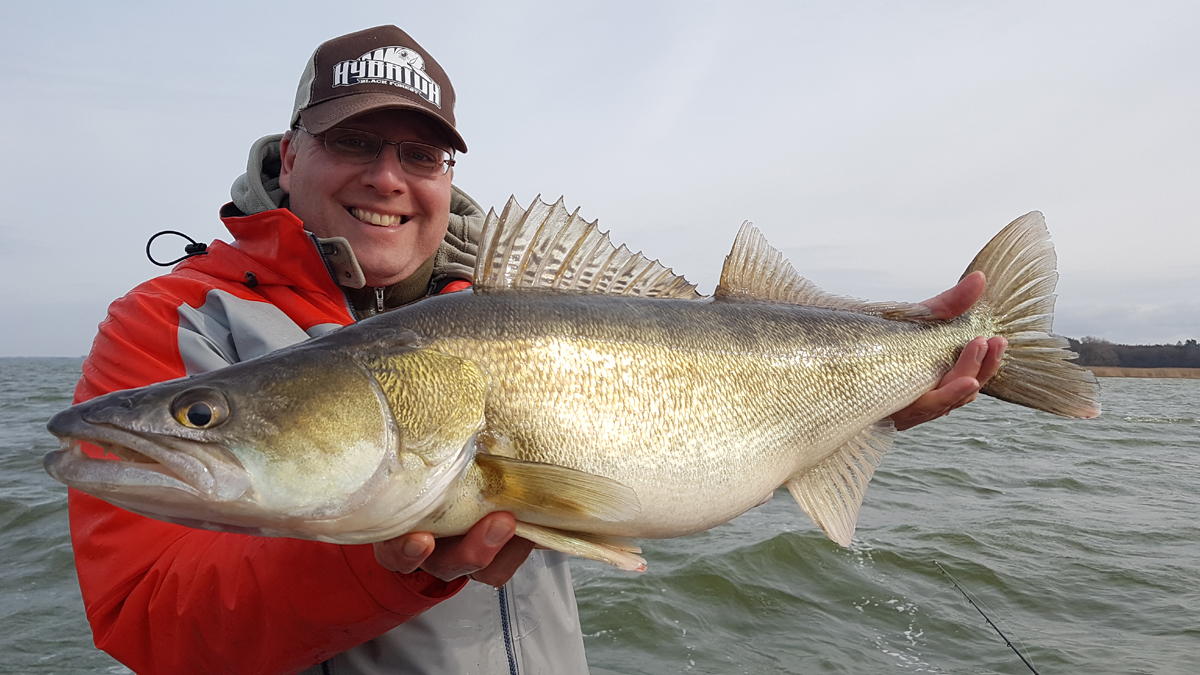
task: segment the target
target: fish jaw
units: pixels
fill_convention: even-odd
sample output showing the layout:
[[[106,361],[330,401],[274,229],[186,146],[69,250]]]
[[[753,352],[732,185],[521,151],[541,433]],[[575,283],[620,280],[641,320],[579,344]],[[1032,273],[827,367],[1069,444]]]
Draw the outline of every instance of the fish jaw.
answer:
[[[475,456],[475,430],[482,425],[484,387],[480,372],[457,359],[423,352],[401,344],[386,358],[359,360],[348,352],[316,353],[302,349],[285,350],[203,375],[108,394],[81,403],[49,420],[48,429],[61,440],[61,448],[45,456],[44,467],[54,479],[125,509],[151,518],[211,530],[345,543],[366,543],[399,536],[439,507]],[[208,414],[196,425],[187,411],[202,402]],[[87,443],[121,460],[102,458]],[[398,420],[392,410],[406,411]]]
[[[242,498],[250,488],[250,478],[241,463],[228,451],[218,446],[163,435],[139,434],[109,426],[88,423],[78,408],[71,408],[54,416],[48,424],[49,430],[60,439],[60,450],[49,453],[44,460],[45,469],[54,479],[89,493],[118,491],[131,495],[143,493],[176,499],[196,499],[209,502],[231,502]],[[85,440],[120,458],[119,462],[88,457],[79,444]]]
[[[397,536],[439,506],[445,485],[455,482],[474,454],[473,438],[453,460],[431,472],[434,486],[412,500],[413,486],[406,479],[421,462],[389,453],[360,488],[305,512],[281,509],[261,497],[252,475],[232,453],[223,447],[161,435],[134,433],[108,426],[88,424],[74,407],[55,416],[47,426],[60,440],[60,449],[44,456],[44,469],[57,481],[135,513],[168,522],[209,530],[266,536],[283,536],[341,543],[363,543]],[[100,448],[107,457],[97,459],[84,452],[83,442]]]

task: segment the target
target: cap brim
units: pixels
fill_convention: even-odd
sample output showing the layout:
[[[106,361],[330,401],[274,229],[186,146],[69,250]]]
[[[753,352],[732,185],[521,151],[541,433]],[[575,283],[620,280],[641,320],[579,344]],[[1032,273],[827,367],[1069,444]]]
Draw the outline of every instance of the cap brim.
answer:
[[[455,150],[463,153],[467,152],[467,147],[461,135],[443,119],[419,104],[406,102],[404,99],[392,94],[372,93],[360,93],[329,100],[311,106],[300,112],[300,119],[303,125],[310,133],[319,134],[350,118],[373,111],[389,109],[411,110],[425,114],[429,118],[437,122],[446,133],[449,141]]]

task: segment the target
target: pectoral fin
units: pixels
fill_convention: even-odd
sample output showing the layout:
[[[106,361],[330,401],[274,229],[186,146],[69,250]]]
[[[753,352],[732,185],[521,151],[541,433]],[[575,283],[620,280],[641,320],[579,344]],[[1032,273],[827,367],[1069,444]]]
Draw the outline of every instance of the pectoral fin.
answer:
[[[577,520],[581,518],[612,522],[622,522],[636,517],[641,512],[641,505],[634,490],[615,480],[556,465],[520,460],[493,454],[482,453],[475,456],[475,462],[484,475],[483,498],[502,508],[516,513],[531,512]]]
[[[641,552],[640,548],[623,538],[592,535],[564,531],[522,522],[516,524],[516,535],[522,537],[546,548],[610,564],[626,571],[645,572],[647,562],[637,554]]]
[[[800,506],[833,541],[844,547],[850,545],[865,490],[881,458],[891,448],[895,429],[890,419],[884,419],[865,429],[816,466],[786,481],[787,487]]]

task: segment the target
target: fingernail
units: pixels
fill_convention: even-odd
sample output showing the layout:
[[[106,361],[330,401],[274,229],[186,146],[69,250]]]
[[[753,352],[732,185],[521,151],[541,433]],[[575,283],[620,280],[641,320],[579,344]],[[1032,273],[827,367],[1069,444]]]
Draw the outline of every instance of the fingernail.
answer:
[[[419,541],[410,539],[411,540],[406,541],[402,548],[403,555],[409,558],[416,558],[423,555],[427,549],[426,545]]]
[[[987,344],[985,340],[983,349],[977,349],[975,355],[974,359],[977,364],[981,364],[983,362],[987,349]]]
[[[512,529],[506,522],[492,522],[485,535],[485,543],[489,546],[497,546],[505,542],[512,533]]]

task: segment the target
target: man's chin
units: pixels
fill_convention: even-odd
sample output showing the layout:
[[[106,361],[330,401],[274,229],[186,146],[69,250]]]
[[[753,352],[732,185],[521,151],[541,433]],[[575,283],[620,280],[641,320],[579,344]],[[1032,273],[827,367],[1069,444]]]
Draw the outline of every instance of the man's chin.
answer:
[[[378,288],[391,286],[407,279],[419,270],[424,262],[433,254],[428,255],[416,260],[405,260],[403,265],[397,265],[395,259],[387,261],[377,261],[369,259],[359,259],[359,264],[363,271],[367,286]]]

